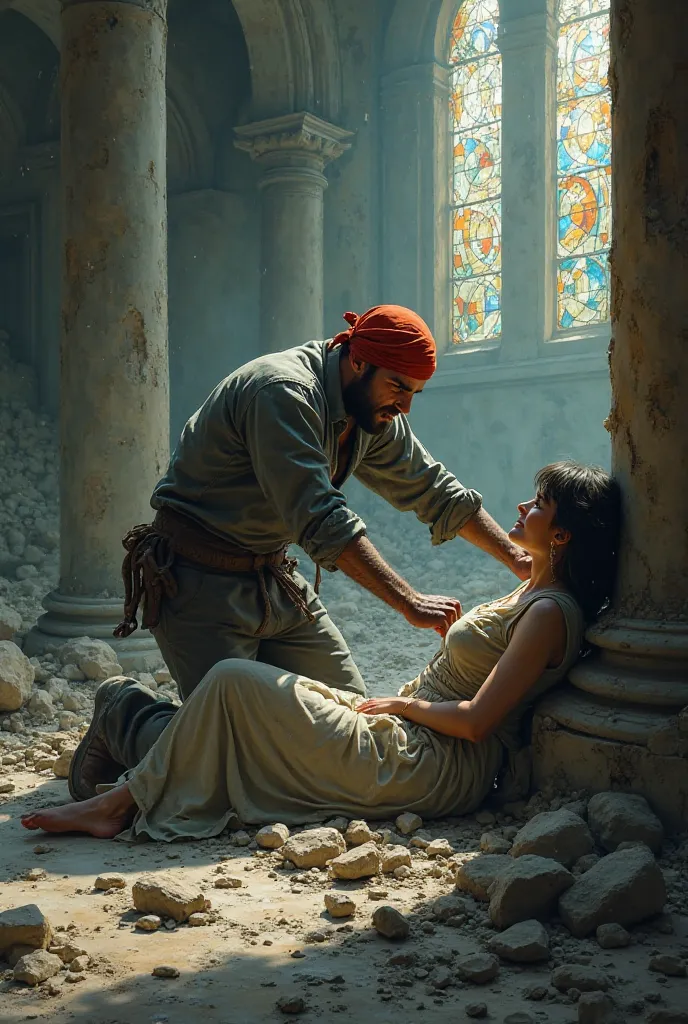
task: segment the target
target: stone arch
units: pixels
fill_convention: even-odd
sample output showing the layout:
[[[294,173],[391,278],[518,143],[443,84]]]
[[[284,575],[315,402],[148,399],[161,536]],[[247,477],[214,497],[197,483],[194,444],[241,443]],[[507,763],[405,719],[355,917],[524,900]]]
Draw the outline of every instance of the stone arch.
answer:
[[[302,111],[314,113],[327,120],[337,120],[341,101],[341,76],[338,41],[335,23],[329,0],[232,0],[243,29],[249,53],[253,97],[250,115],[254,120]]]
[[[214,170],[214,146],[204,116],[176,68],[168,62],[167,71],[167,162],[168,190],[172,193],[207,187],[212,181]]]
[[[58,50],[60,49],[60,0],[10,0],[4,3],[0,0],[0,12],[4,9],[12,9],[25,16],[44,32]]]
[[[453,21],[459,5],[459,0],[396,0],[386,31],[383,55],[384,68],[386,73],[402,68],[433,62],[442,65],[447,64],[447,46]]]

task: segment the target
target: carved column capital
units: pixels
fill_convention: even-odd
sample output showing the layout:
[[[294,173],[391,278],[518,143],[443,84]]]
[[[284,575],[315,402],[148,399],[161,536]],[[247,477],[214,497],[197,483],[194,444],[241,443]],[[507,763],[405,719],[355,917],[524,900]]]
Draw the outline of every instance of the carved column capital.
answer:
[[[305,112],[264,120],[236,128],[236,147],[248,153],[267,173],[268,181],[271,177],[270,172],[291,169],[309,171],[315,176],[321,175],[326,165],[340,156],[349,148],[355,134]]]

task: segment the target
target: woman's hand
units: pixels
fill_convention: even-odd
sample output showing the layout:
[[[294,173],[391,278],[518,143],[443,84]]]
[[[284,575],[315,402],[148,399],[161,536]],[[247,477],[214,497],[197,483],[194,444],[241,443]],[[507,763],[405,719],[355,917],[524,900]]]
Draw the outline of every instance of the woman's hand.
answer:
[[[370,715],[393,715],[402,716],[405,708],[410,701],[409,697],[387,697],[383,698],[368,698],[356,707],[357,712]]]

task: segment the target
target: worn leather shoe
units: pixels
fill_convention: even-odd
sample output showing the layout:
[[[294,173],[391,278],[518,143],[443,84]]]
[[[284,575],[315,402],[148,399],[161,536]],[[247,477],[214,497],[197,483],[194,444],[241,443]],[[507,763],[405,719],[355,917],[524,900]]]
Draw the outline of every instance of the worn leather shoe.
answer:
[[[129,677],[117,676],[104,681],[97,689],[95,697],[93,717],[88,729],[75,751],[69,771],[68,784],[70,794],[75,801],[82,801],[96,796],[96,785],[114,783],[126,769],[112,757],[106,743],[103,726],[105,715],[113,700],[122,687],[132,682]]]

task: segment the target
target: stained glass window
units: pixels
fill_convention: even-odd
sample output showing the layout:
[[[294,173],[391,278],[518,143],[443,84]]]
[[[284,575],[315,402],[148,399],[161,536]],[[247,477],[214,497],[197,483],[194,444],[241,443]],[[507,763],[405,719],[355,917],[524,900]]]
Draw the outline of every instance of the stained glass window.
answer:
[[[558,0],[557,130],[557,323],[560,330],[579,329],[608,319],[610,287],[608,257],[611,238],[610,180],[611,176],[611,123],[608,78],[609,56],[609,0]]]
[[[452,326],[454,343],[473,343],[500,336],[501,330],[501,98],[502,77],[501,56],[497,48],[498,0],[463,0],[454,22],[450,41],[451,87],[451,125],[453,140],[452,231],[453,255],[452,286],[453,311]]]

